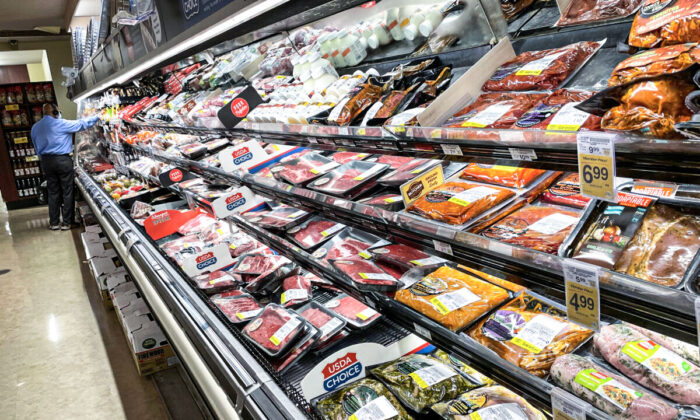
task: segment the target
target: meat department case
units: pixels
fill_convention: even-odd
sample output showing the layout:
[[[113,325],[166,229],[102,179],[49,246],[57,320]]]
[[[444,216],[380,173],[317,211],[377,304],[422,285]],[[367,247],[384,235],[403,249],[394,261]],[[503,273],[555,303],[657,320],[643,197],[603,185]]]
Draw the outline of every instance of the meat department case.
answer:
[[[156,75],[161,65],[140,71],[140,84],[94,92],[78,101],[81,113],[101,112],[102,124],[80,135],[77,184],[115,248],[127,265],[213,416],[228,419],[235,411],[247,418],[324,418],[315,405],[364,376],[380,383],[413,418],[440,418],[430,410],[419,412],[394,389],[380,367],[409,354],[445,354],[454,369],[458,359],[522,397],[545,417],[552,416],[552,395],[588,402],[586,418],[646,418],[639,404],[656,404],[667,418],[700,418],[693,394],[700,390],[692,365],[700,363],[697,352],[656,333],[697,344],[695,309],[700,271],[700,238],[678,239],[687,252],[679,257],[686,267],[679,282],[668,287],[611,269],[599,269],[601,318],[605,326],[626,322],[650,329],[640,335],[653,341],[660,354],[680,357],[691,366],[677,378],[687,400],[676,402],[658,392],[661,386],[630,379],[642,369],[663,383],[669,379],[646,365],[626,375],[616,368],[621,359],[605,358],[592,334],[585,334],[572,324],[547,339],[533,358],[540,370],[511,358],[534,344],[511,344],[533,322],[532,329],[566,323],[563,268],[607,203],[594,199],[581,209],[581,198],[546,203],[542,194],[568,172],[578,172],[575,129],[523,130],[493,123],[491,102],[459,120],[461,127],[446,127],[447,120],[479,96],[481,85],[505,62],[522,52],[561,48],[582,41],[592,41],[592,49],[551,87],[591,91],[604,89],[611,72],[628,54],[618,45],[627,41],[638,6],[628,5],[609,20],[563,25],[556,4],[545,2],[470,1],[414,2],[384,0],[359,7],[353,3],[330,2],[327,9],[310,3],[309,10],[292,18],[289,11],[273,9],[263,16],[280,21],[270,26],[254,21],[258,29],[289,29],[288,41],[274,36],[253,42],[243,36],[250,28],[229,32],[232,42],[204,41],[194,52],[213,53],[213,64],[198,56],[179,62],[164,76]],[[391,42],[368,50],[358,64],[330,66],[344,81],[369,70],[405,75],[425,71],[416,85],[394,87],[381,108],[370,105],[379,98],[371,88],[345,94],[360,98],[347,107],[340,95],[336,105],[307,118],[295,113],[296,122],[268,122],[253,114],[269,105],[278,118],[290,108],[277,107],[284,84],[294,80],[296,61],[286,55],[306,48],[321,28],[344,27],[353,19],[363,20],[375,36],[368,46],[388,31]],[[478,184],[478,192],[509,187],[514,195],[460,226],[412,215],[396,204],[397,186],[381,181],[406,162],[373,165],[380,155],[443,160],[442,164],[407,166],[416,176],[440,165],[446,182]],[[679,211],[689,233],[700,223],[700,164],[696,139],[654,139],[638,133],[620,133],[615,148],[618,177],[677,183],[676,197],[656,201]],[[209,299],[238,288],[260,307],[272,302],[287,310],[306,308],[310,301],[326,309],[325,317],[343,295],[359,301],[361,317],[343,319],[345,325],[322,345],[313,344],[322,334],[308,321],[286,329],[282,338],[265,331],[273,345],[253,341],[243,330],[267,327],[252,313],[227,313]],[[172,253],[155,239],[141,216],[166,211],[202,210],[224,224],[192,236],[174,233],[186,242]],[[593,400],[570,375],[572,367],[586,365],[614,375],[618,389],[645,394],[639,403],[628,403],[615,416],[609,399]],[[546,253],[518,245],[534,239],[512,236],[509,244],[495,239],[508,232],[509,217],[527,209],[530,226],[558,211],[566,217],[569,235],[533,235],[547,238]],[[459,177],[468,163],[480,164],[488,176],[490,165],[541,169],[520,187]],[[224,128],[216,114],[248,86],[254,86],[265,101],[234,128]],[[487,283],[502,293],[479,313],[461,313],[480,292],[465,294],[469,286],[431,294],[434,280],[425,280],[442,267],[436,278],[448,284]],[[510,331],[506,347],[481,330],[509,322],[502,309],[522,298],[548,308],[518,317],[524,323]],[[101,188],[104,170],[113,164],[114,176],[140,180],[148,192],[116,200]],[[353,171],[348,189],[335,196],[311,187],[314,182],[344,164]],[[396,6],[397,26],[409,31],[454,22],[451,36],[396,36],[375,15],[391,20]],[[250,256],[274,259],[273,252],[290,260],[253,280],[238,260]],[[239,271],[227,287],[206,273],[211,257],[191,262],[209,252],[224,261],[215,270]],[[396,110],[418,91],[427,96],[436,89],[424,113]],[[294,233],[311,221],[330,221],[301,249]],[[393,298],[400,286],[434,309],[421,313],[419,304]],[[408,247],[411,257],[376,257],[392,243]],[[291,184],[280,173],[286,164],[303,173],[303,181]],[[352,254],[337,264],[324,256],[335,246]],[[537,76],[548,67],[539,57],[523,74]],[[372,197],[389,197],[385,207],[358,203]],[[507,75],[488,85],[492,87],[522,81]],[[73,92],[79,97],[101,82],[97,79]],[[350,267],[354,258],[373,273],[358,273]],[[305,289],[282,287],[294,275],[296,288],[315,275]],[[447,276],[452,270],[472,277],[472,283]],[[555,125],[558,107],[541,118]],[[253,213],[272,205],[275,213],[258,217]],[[434,386],[411,377],[418,391]],[[448,323],[439,315],[456,314],[464,318]],[[620,178],[620,190],[629,192],[631,180]],[[557,356],[561,359],[554,376],[548,368]],[[549,195],[567,198],[566,186]],[[525,107],[516,114],[501,114],[518,121]],[[428,60],[434,60],[421,70],[410,69]],[[661,250],[665,241],[650,241]],[[579,339],[570,338],[570,330],[581,334]],[[256,223],[265,219],[267,230]]]

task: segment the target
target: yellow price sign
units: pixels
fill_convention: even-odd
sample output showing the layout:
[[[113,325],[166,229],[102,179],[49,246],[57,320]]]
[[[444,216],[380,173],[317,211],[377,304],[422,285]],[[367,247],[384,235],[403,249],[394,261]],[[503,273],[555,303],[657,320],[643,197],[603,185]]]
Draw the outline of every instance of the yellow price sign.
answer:
[[[10,105],[6,105],[5,108],[6,111],[15,111],[19,110],[19,105],[17,104],[8,104]]]
[[[567,315],[569,320],[592,330],[598,331],[600,327],[600,309],[599,274],[598,267],[573,261],[565,261],[564,266],[564,273]]]
[[[577,135],[578,162],[581,191],[584,195],[609,201],[615,201],[615,179],[616,173],[614,140],[616,136],[608,133],[588,132],[582,132]]]
[[[28,138],[26,137],[18,137],[14,138],[14,143],[17,144],[21,144],[28,143]]]

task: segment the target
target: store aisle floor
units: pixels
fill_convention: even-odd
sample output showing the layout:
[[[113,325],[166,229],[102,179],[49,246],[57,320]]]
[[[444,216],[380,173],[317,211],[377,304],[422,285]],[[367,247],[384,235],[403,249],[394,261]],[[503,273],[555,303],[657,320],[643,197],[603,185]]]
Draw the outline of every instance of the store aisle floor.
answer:
[[[48,209],[42,207],[0,213],[0,418],[5,419],[166,419],[168,414],[151,379],[139,377],[116,317],[104,308],[89,272],[81,262],[81,253],[73,239],[80,245],[78,231],[48,231]]]

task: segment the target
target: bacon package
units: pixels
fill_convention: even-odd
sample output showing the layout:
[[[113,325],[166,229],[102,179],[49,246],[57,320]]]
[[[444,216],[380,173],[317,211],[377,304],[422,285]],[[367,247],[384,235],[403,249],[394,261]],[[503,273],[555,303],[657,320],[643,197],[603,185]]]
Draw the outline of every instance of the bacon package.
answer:
[[[572,210],[568,211],[549,206],[535,205],[530,205],[511,214],[493,225],[481,233],[485,236],[506,243],[520,246],[551,254],[556,254],[561,244],[568,236],[580,218],[580,214]]]
[[[410,246],[402,244],[390,244],[368,250],[376,261],[386,264],[398,266],[401,269],[410,269],[416,267],[439,264],[446,260],[436,256],[432,256]]]
[[[284,205],[280,205],[268,211],[261,211],[244,214],[248,221],[268,230],[280,230],[287,229],[303,221],[309,214],[307,211],[298,209]]]
[[[577,132],[581,130],[589,130],[600,131],[601,119],[600,117],[575,108],[578,104],[592,96],[593,92],[567,89],[559,89],[548,96],[519,118],[512,128],[517,129],[549,130],[558,131]],[[556,133],[547,133],[546,136],[555,136],[551,141],[577,141],[575,136],[560,135]],[[539,136],[535,135],[527,136],[531,133],[526,133],[525,140],[540,140]]]
[[[549,188],[539,197],[542,202],[553,204],[558,204],[581,209],[585,208],[591,199],[583,195],[580,190],[580,181],[578,173],[570,173],[563,176],[553,185]]]
[[[556,26],[574,25],[592,22],[597,22],[624,17],[632,14],[640,7],[644,0],[579,0],[570,2],[566,8],[561,14],[561,18],[557,21]]]
[[[210,298],[211,302],[225,315],[230,322],[235,323],[241,323],[246,322],[255,317],[262,311],[262,306],[251,295],[237,291],[233,291],[215,295]]]
[[[342,196],[348,196],[360,189],[361,187],[380,176],[389,166],[388,165],[362,161],[353,161],[342,165],[329,173],[309,184],[309,188],[328,194]]]
[[[332,264],[349,278],[357,289],[361,291],[379,291],[383,292],[396,290],[401,284],[396,278],[386,272],[373,262],[360,257],[354,257],[352,258],[337,260],[333,260]]]
[[[407,210],[420,216],[454,225],[462,225],[476,218],[486,211],[498,205],[515,196],[514,192],[505,188],[462,182],[448,182],[431,191],[411,204]]]
[[[283,291],[280,297],[280,303],[286,307],[294,306],[305,302],[311,299],[312,293],[311,283],[310,279],[302,275],[294,275],[283,280],[282,285],[282,289]]]
[[[300,314],[300,315],[320,331],[321,335],[316,345],[321,346],[344,328],[347,323],[345,320],[334,313],[317,302],[312,301],[296,311]]]
[[[633,81],[677,73],[686,70],[694,64],[700,62],[700,48],[696,42],[658,48],[638,53],[622,61],[616,66],[608,80],[608,86],[611,87],[625,84]]]
[[[209,273],[200,275],[193,278],[196,283],[198,288],[208,294],[214,294],[221,293],[228,290],[237,288],[242,282],[240,275],[221,270],[220,270]]]
[[[293,343],[301,337],[306,329],[306,323],[304,319],[294,312],[276,304],[268,304],[258,316],[244,327],[242,331],[244,335],[257,345],[263,352],[272,357],[281,357],[285,355]]]
[[[287,233],[292,239],[296,243],[305,249],[310,249],[324,242],[332,237],[347,226],[318,216],[315,216],[305,222],[288,230]]]
[[[384,175],[377,180],[378,183],[387,186],[398,186],[412,179],[442,163],[442,161],[430,159],[415,159]]]
[[[485,91],[517,91],[540,90],[551,90],[558,89],[571,76],[602,46],[603,42],[582,41],[563,47],[548,50],[524,52],[501,66],[481,88]]]
[[[396,291],[395,300],[429,317],[452,331],[459,331],[492,309],[496,307],[508,299],[509,295],[506,290],[468,274],[446,266],[442,266],[426,275],[419,281],[409,288]]]
[[[554,360],[558,357],[572,352],[592,336],[594,332],[566,320],[566,310],[524,291],[517,297],[469,330],[469,335],[478,342],[492,350],[502,358],[536,376],[545,378]]]
[[[356,329],[367,327],[376,321],[381,316],[378,312],[354,298],[345,294],[341,294],[324,304],[325,308],[329,309],[346,321],[348,325]]]
[[[700,3],[695,0],[679,0],[671,1],[645,0],[643,5],[636,15],[631,28],[629,38],[629,44],[636,47],[649,48],[700,41]]]
[[[308,153],[296,158],[281,162],[270,170],[273,175],[279,180],[290,183],[294,185],[302,185],[325,174],[340,165],[338,163],[317,153]]]
[[[486,164],[469,163],[460,175],[460,178],[472,181],[476,181],[516,188],[525,188],[547,171],[539,169]]]

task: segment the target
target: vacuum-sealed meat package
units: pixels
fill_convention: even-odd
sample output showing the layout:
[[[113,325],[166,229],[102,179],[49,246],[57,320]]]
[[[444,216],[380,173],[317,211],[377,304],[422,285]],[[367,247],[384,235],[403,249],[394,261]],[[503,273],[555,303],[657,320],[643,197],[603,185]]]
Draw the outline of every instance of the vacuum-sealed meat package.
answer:
[[[546,416],[517,394],[500,385],[494,385],[473,390],[460,395],[456,399],[443,401],[431,406],[432,410],[446,420],[476,419],[529,420],[547,420]]]
[[[232,257],[238,257],[246,253],[248,253],[257,249],[265,247],[262,243],[258,242],[257,240],[243,232],[238,232],[226,237],[225,241],[229,246],[229,251]]]
[[[643,48],[649,48],[700,41],[700,3],[695,0],[682,0],[670,1],[646,0],[636,15],[631,28],[628,43],[633,46]]]
[[[347,226],[318,216],[314,216],[300,225],[293,227],[286,232],[293,240],[296,243],[305,249],[310,249],[324,242],[332,237]]]
[[[336,162],[340,164],[344,164],[352,161],[361,160],[366,158],[370,155],[366,153],[350,152],[336,152],[329,157]],[[380,163],[389,163],[387,162],[377,162]]]
[[[374,196],[372,196],[358,200],[358,203],[369,205],[374,207],[378,207],[390,211],[398,211],[404,207],[403,203],[403,199],[401,195],[392,193],[385,194],[381,194]]]
[[[238,262],[230,271],[241,274],[258,275],[263,273],[273,268],[289,262],[288,258],[278,255],[254,254],[246,254],[241,256]]]
[[[591,199],[583,195],[580,190],[580,182],[578,173],[570,173],[563,176],[553,185],[549,188],[539,197],[542,202],[553,204],[558,204],[581,209],[585,208]]]
[[[395,265],[402,269],[410,269],[416,267],[439,264],[446,261],[439,257],[430,255],[413,247],[402,244],[390,244],[368,250],[376,261],[391,265]]]
[[[395,295],[396,300],[436,321],[452,331],[458,331],[466,327],[475,320],[508,299],[509,295],[507,291],[497,286],[468,274],[446,266],[442,266],[426,275],[419,281],[408,288],[397,291]]]
[[[306,323],[304,319],[294,312],[276,304],[268,304],[258,316],[244,327],[242,331],[244,335],[257,345],[263,352],[272,357],[279,357],[284,356],[290,345],[300,337],[306,329]]]
[[[579,221],[580,213],[574,210],[565,210],[551,206],[531,205],[523,208],[502,219],[482,232],[484,236],[506,243],[536,250],[544,253],[556,254],[560,246]]]
[[[333,260],[332,264],[348,278],[352,281],[353,285],[360,291],[379,291],[383,292],[395,290],[402,285],[396,278],[386,272],[374,263],[361,257],[354,257],[349,259]]]
[[[592,331],[566,320],[566,310],[524,291],[511,302],[501,308],[469,330],[469,335],[481,344],[492,350],[502,358],[536,376],[545,378],[556,358],[574,351],[593,335]]]
[[[516,188],[525,188],[547,171],[540,169],[487,164],[469,163],[460,175],[460,178],[472,181],[476,181]]]
[[[570,2],[566,8],[561,14],[561,18],[557,21],[556,26],[563,26],[604,21],[624,17],[632,14],[640,7],[644,0],[579,0]]]
[[[385,164],[388,164],[392,170],[398,169],[399,167],[412,161],[415,158],[405,156],[387,155],[375,155],[375,156],[365,159],[367,161]]]
[[[322,258],[326,260],[345,259],[353,257],[358,255],[382,240],[376,236],[353,228],[349,228],[339,233],[321,246],[311,255],[316,258]]]
[[[552,90],[560,88],[603,44],[603,42],[582,41],[562,47],[546,50],[524,52],[501,66],[481,88],[485,91],[517,91],[540,90]]]
[[[644,51],[634,55],[622,61],[616,66],[608,80],[608,86],[611,87],[625,84],[633,81],[667,75],[680,72],[686,70],[694,64],[700,62],[700,48],[696,42],[681,44]]]
[[[209,273],[200,275],[193,278],[196,283],[198,288],[208,294],[214,294],[236,288],[243,282],[240,275],[221,270],[220,270]]]
[[[600,131],[601,118],[576,108],[578,104],[592,96],[592,92],[568,89],[559,89],[548,96],[519,118],[512,128],[517,129],[549,130],[558,131],[576,132],[584,130]],[[568,137],[558,136],[554,133],[547,133],[547,136],[556,136],[552,138],[547,138],[548,141],[576,141],[575,136]],[[529,136],[525,133],[525,140],[542,140],[540,136]]]
[[[312,291],[311,282],[309,278],[302,275],[294,275],[283,280],[282,285],[282,289],[283,291],[280,297],[280,303],[286,307],[290,307],[296,305],[306,302],[312,298]]]
[[[504,129],[509,128],[524,114],[547,95],[543,93],[491,92],[480,95],[475,101],[456,113],[453,117],[446,121],[442,126],[454,128],[471,128]],[[498,133],[475,131],[469,133],[469,138],[478,139],[498,139]]]
[[[430,159],[415,159],[384,175],[377,180],[378,183],[387,186],[398,186],[412,179],[442,163],[442,161]]]
[[[192,234],[197,234],[205,230],[209,227],[217,222],[217,220],[207,214],[202,213],[198,215],[186,222],[178,228],[178,233],[184,236]]]
[[[372,324],[381,316],[378,312],[354,298],[343,293],[337,296],[324,304],[324,307],[336,314],[346,321],[348,325],[354,328],[364,328]]]
[[[321,336],[318,341],[318,346],[320,346],[326,342],[344,328],[347,323],[345,320],[320,304],[314,301],[311,301],[297,311],[301,316],[314,326],[321,332]]]
[[[294,185],[302,185],[325,174],[340,165],[338,163],[317,153],[308,153],[299,157],[279,163],[270,170],[273,175],[279,180],[290,183]]]
[[[211,302],[233,323],[239,323],[246,322],[255,317],[262,311],[262,306],[251,295],[236,291],[232,292],[227,292],[215,295],[210,298]]]
[[[309,188],[322,192],[333,195],[345,196],[350,194],[369,182],[374,180],[378,177],[389,167],[388,165],[362,161],[353,161],[342,165],[329,173],[309,184]]]
[[[309,212],[284,205],[280,205],[268,211],[261,211],[249,213],[245,213],[244,216],[248,221],[257,225],[265,229],[274,230],[280,230],[287,229],[300,223],[309,215]]]

